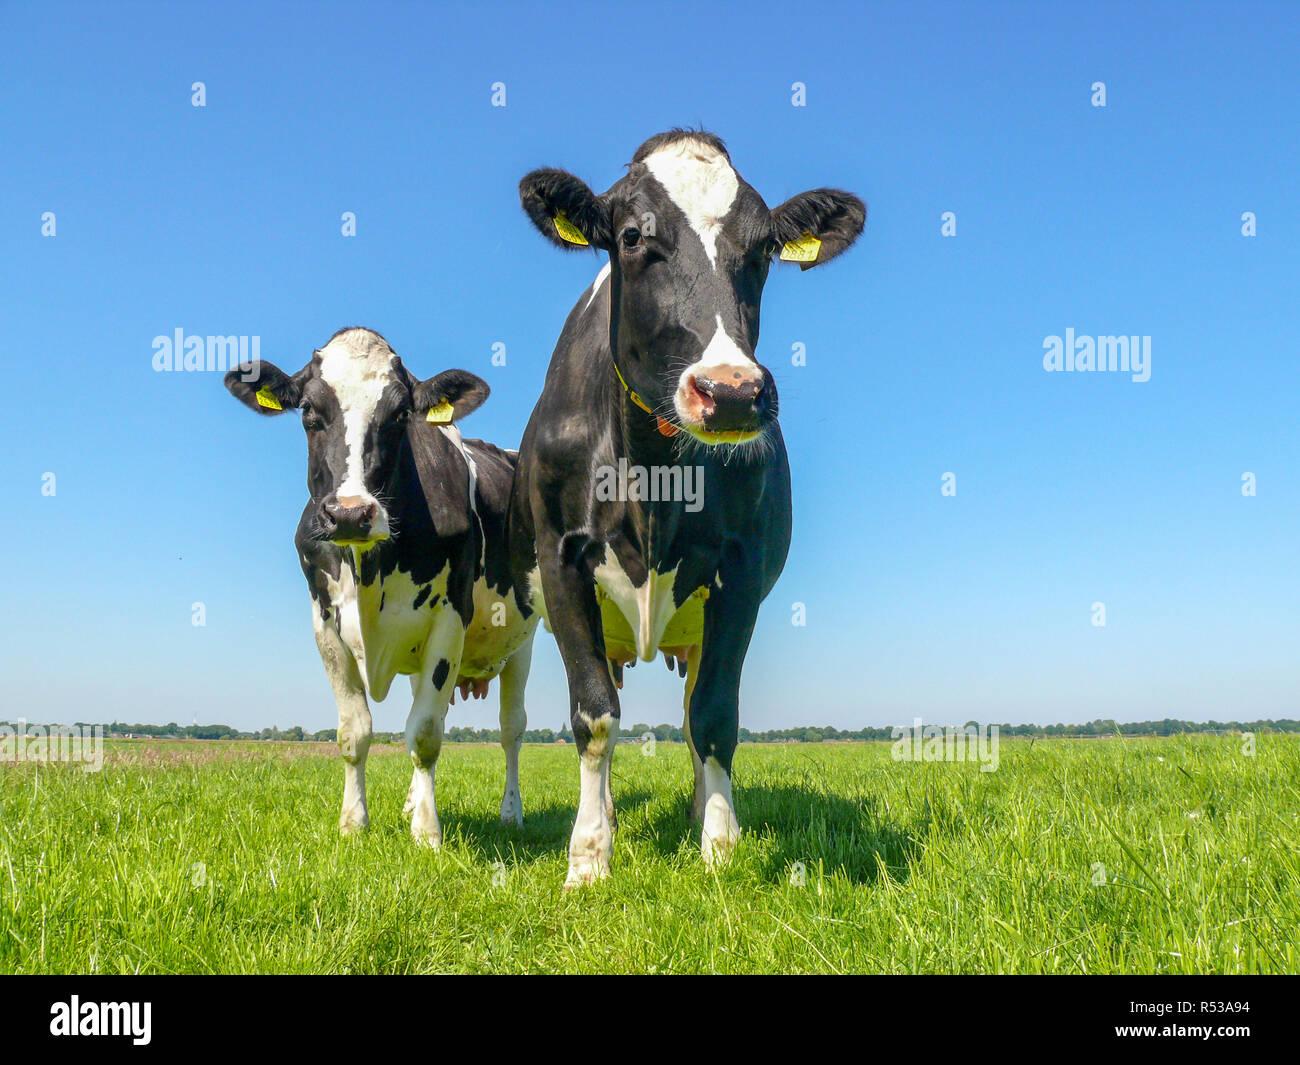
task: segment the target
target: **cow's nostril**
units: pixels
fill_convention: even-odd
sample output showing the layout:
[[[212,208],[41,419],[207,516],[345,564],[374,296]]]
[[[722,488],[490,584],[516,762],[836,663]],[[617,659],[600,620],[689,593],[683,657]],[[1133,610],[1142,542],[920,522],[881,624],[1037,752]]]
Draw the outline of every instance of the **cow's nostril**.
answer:
[[[716,387],[714,382],[710,379],[702,375],[693,375],[691,379],[692,386],[697,393],[706,398],[711,398]]]

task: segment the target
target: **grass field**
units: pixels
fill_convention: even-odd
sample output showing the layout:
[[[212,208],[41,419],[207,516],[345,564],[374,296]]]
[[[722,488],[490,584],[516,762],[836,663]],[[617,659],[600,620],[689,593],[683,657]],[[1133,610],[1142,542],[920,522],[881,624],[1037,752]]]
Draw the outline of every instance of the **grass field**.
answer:
[[[635,746],[619,747],[614,769],[620,825],[615,841],[615,878],[568,894],[562,888],[578,776],[573,747],[525,746],[521,774],[527,823],[520,832],[497,824],[504,759],[495,746],[447,746],[438,765],[438,801],[446,842],[440,854],[415,849],[400,814],[411,770],[399,747],[372,749],[368,772],[372,827],[362,838],[339,839],[335,827],[343,773],[332,746],[311,744],[109,741],[101,773],[66,765],[0,764],[0,972],[17,972],[1224,972],[1296,972],[1300,964],[1300,744],[1295,736],[1259,736],[1254,756],[1243,754],[1241,737],[1082,741],[1004,741],[996,773],[971,764],[894,762],[889,744],[743,746],[737,754],[737,808],[746,833],[731,865],[717,875],[704,870],[688,815],[686,748],[662,742],[648,758]]]

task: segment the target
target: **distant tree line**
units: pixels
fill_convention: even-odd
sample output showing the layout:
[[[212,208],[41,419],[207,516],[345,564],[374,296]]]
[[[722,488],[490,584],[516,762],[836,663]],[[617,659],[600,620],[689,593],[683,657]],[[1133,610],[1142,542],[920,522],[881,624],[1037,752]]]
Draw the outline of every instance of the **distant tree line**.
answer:
[[[998,726],[1001,737],[1048,738],[1096,738],[1119,735],[1128,737],[1245,732],[1300,733],[1300,721],[1290,719],[1199,723],[1168,718],[1121,724],[1109,719],[1098,719],[1086,724],[1021,725],[1002,724]],[[165,725],[131,724],[116,721],[104,726],[106,736],[117,737],[216,740],[336,742],[335,728],[307,732],[297,725],[284,729],[272,727],[249,733],[220,724],[182,726],[174,722]],[[765,743],[869,741],[891,741],[897,737],[892,726],[848,730],[825,726],[756,731],[739,728],[740,743]],[[621,742],[641,742],[650,734],[659,742],[684,742],[684,734],[680,726],[637,723],[620,729]],[[444,740],[457,743],[500,743],[500,730],[458,726],[445,729]],[[523,740],[529,743],[572,742],[572,734],[563,728],[557,732],[547,728],[525,730]],[[403,733],[374,733],[375,742],[404,742]],[[0,726],[16,727],[16,723],[0,721]],[[94,727],[89,723],[75,722],[78,727]],[[981,727],[977,722],[969,721],[966,727]]]

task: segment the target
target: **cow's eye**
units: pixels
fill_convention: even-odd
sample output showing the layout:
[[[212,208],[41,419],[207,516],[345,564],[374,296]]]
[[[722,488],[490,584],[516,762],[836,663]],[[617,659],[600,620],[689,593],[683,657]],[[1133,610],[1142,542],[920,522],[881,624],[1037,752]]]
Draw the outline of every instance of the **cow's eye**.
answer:
[[[309,406],[304,406],[302,410],[303,424],[305,429],[312,430],[322,429],[324,424],[323,420],[315,410]]]
[[[620,238],[622,243],[625,248],[634,248],[641,242],[641,233],[636,227],[627,227],[621,233]]]

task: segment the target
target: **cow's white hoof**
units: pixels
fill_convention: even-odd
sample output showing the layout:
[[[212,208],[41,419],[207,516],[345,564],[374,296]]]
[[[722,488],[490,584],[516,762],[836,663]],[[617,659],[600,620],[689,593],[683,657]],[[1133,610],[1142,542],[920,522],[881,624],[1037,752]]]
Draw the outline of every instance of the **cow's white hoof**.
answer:
[[[739,841],[740,831],[738,827],[733,835],[712,836],[707,831],[702,834],[702,842],[701,846],[703,861],[712,868],[719,868],[727,864]]]
[[[411,822],[411,833],[413,838],[418,845],[436,850],[440,849],[442,842],[441,828],[436,813],[431,803],[417,803],[412,815]]]
[[[359,834],[368,828],[368,814],[364,806],[343,811],[339,821],[339,831],[341,836],[346,837]]]
[[[567,891],[604,879],[611,874],[608,859],[601,855],[591,856],[571,857],[568,872],[564,886]]]
[[[506,826],[522,828],[523,824],[522,802],[518,795],[508,795],[503,799],[500,809],[500,822]]]
[[[716,794],[705,808],[701,845],[702,856],[706,864],[713,868],[724,865],[730,858],[740,838],[741,830],[731,806]]]

